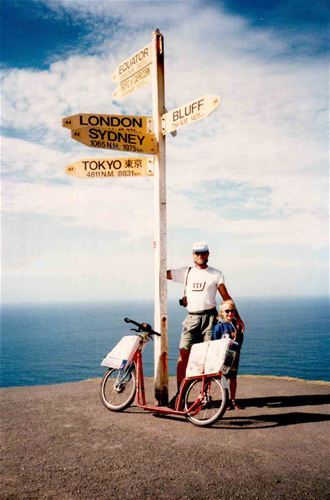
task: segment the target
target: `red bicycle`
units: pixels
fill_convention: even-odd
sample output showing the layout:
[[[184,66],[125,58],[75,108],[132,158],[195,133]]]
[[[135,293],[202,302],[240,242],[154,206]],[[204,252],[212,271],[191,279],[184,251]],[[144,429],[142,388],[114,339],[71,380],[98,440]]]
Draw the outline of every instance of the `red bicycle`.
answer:
[[[213,424],[224,415],[227,406],[228,390],[222,385],[222,370],[215,373],[187,376],[181,384],[174,408],[155,406],[146,404],[143,367],[142,351],[147,342],[151,340],[154,335],[160,336],[160,334],[154,331],[148,323],[140,323],[125,317],[124,322],[134,324],[138,329],[130,329],[137,332],[138,340],[135,345],[131,360],[124,367],[125,363],[117,368],[109,367],[102,379],[100,390],[100,398],[105,407],[113,411],[121,411],[129,407],[134,401],[137,406],[147,411],[160,414],[182,416],[186,417],[190,422],[198,426],[209,426]]]

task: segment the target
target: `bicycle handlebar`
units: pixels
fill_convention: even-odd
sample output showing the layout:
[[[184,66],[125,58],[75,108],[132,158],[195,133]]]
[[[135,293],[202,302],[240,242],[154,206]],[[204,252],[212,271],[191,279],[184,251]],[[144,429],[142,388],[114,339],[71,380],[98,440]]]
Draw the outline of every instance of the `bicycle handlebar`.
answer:
[[[140,332],[142,331],[147,333],[153,335],[161,336],[161,334],[157,332],[152,329],[151,325],[150,325],[146,323],[139,323],[129,318],[124,318],[124,321],[127,323],[131,323],[138,327],[138,332]]]

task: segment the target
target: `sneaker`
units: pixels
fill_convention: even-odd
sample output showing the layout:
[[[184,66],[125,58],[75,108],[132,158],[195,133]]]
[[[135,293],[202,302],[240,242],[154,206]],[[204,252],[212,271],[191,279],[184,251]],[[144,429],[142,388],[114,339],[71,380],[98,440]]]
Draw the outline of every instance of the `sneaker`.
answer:
[[[239,404],[236,400],[232,400],[231,403],[233,407],[233,409],[235,409],[240,410],[245,408]]]
[[[235,407],[232,401],[230,401],[227,405],[226,410],[229,411],[234,410],[235,408]]]

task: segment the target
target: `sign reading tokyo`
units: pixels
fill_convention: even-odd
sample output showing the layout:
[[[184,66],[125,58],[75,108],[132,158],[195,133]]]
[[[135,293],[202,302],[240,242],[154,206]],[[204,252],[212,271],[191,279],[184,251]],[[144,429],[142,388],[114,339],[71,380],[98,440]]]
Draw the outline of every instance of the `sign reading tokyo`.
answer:
[[[99,178],[122,177],[131,177],[154,176],[154,158],[144,158],[132,157],[130,158],[113,158],[103,159],[92,158],[81,160],[67,166],[65,170],[66,174],[77,177],[84,178]]]
[[[82,127],[71,131],[71,137],[77,141],[90,147],[118,150],[128,152],[139,153],[156,154],[157,150],[157,142],[154,134],[147,134],[125,131],[123,132],[118,130],[99,127]]]
[[[116,69],[112,76],[112,80],[115,82],[120,82],[127,78],[131,76],[135,73],[144,68],[151,65],[152,61],[152,53],[151,44],[149,44],[144,47],[121,63]]]
[[[183,126],[187,125],[205,118],[209,115],[219,106],[220,102],[219,96],[210,95],[206,95],[173,110],[162,115],[162,131],[163,135],[173,131]]]
[[[109,115],[91,114],[82,113],[67,117],[62,119],[62,126],[71,130],[85,126],[96,127],[101,127],[121,130],[125,130],[131,132],[151,133],[153,130],[153,124],[152,117],[146,116]]]

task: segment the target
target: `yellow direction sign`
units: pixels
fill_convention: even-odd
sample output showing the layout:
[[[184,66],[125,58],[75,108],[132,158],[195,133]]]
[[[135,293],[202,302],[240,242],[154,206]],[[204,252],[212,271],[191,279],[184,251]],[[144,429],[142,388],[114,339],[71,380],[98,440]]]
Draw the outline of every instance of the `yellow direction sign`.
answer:
[[[149,44],[144,47],[121,63],[116,69],[112,76],[112,80],[115,82],[119,82],[122,81],[136,73],[140,70],[146,67],[151,65],[152,61],[152,53],[151,44]]]
[[[147,134],[132,132],[128,129],[122,131],[101,127],[82,127],[71,131],[71,137],[77,141],[90,147],[118,150],[128,152],[139,153],[156,154],[157,150],[157,142],[154,134]]]
[[[66,174],[77,177],[84,178],[106,178],[117,177],[154,176],[154,158],[139,157],[133,157],[131,158],[103,158],[99,159],[95,158],[90,158],[78,161],[67,166],[65,170]]]
[[[62,119],[62,126],[71,130],[85,126],[94,127],[104,127],[119,130],[126,130],[128,129],[132,132],[152,133],[153,129],[153,124],[152,117],[144,116],[111,115],[91,114],[82,113],[67,117]]]
[[[219,106],[220,102],[219,96],[211,95],[208,95],[201,97],[162,115],[162,134],[164,135],[176,130],[181,127],[195,122],[205,118],[209,115]]]
[[[132,93],[136,90],[142,87],[148,83],[151,79],[151,64],[146,66],[130,76],[119,82],[119,83],[112,95],[115,99],[119,99],[123,98]]]

